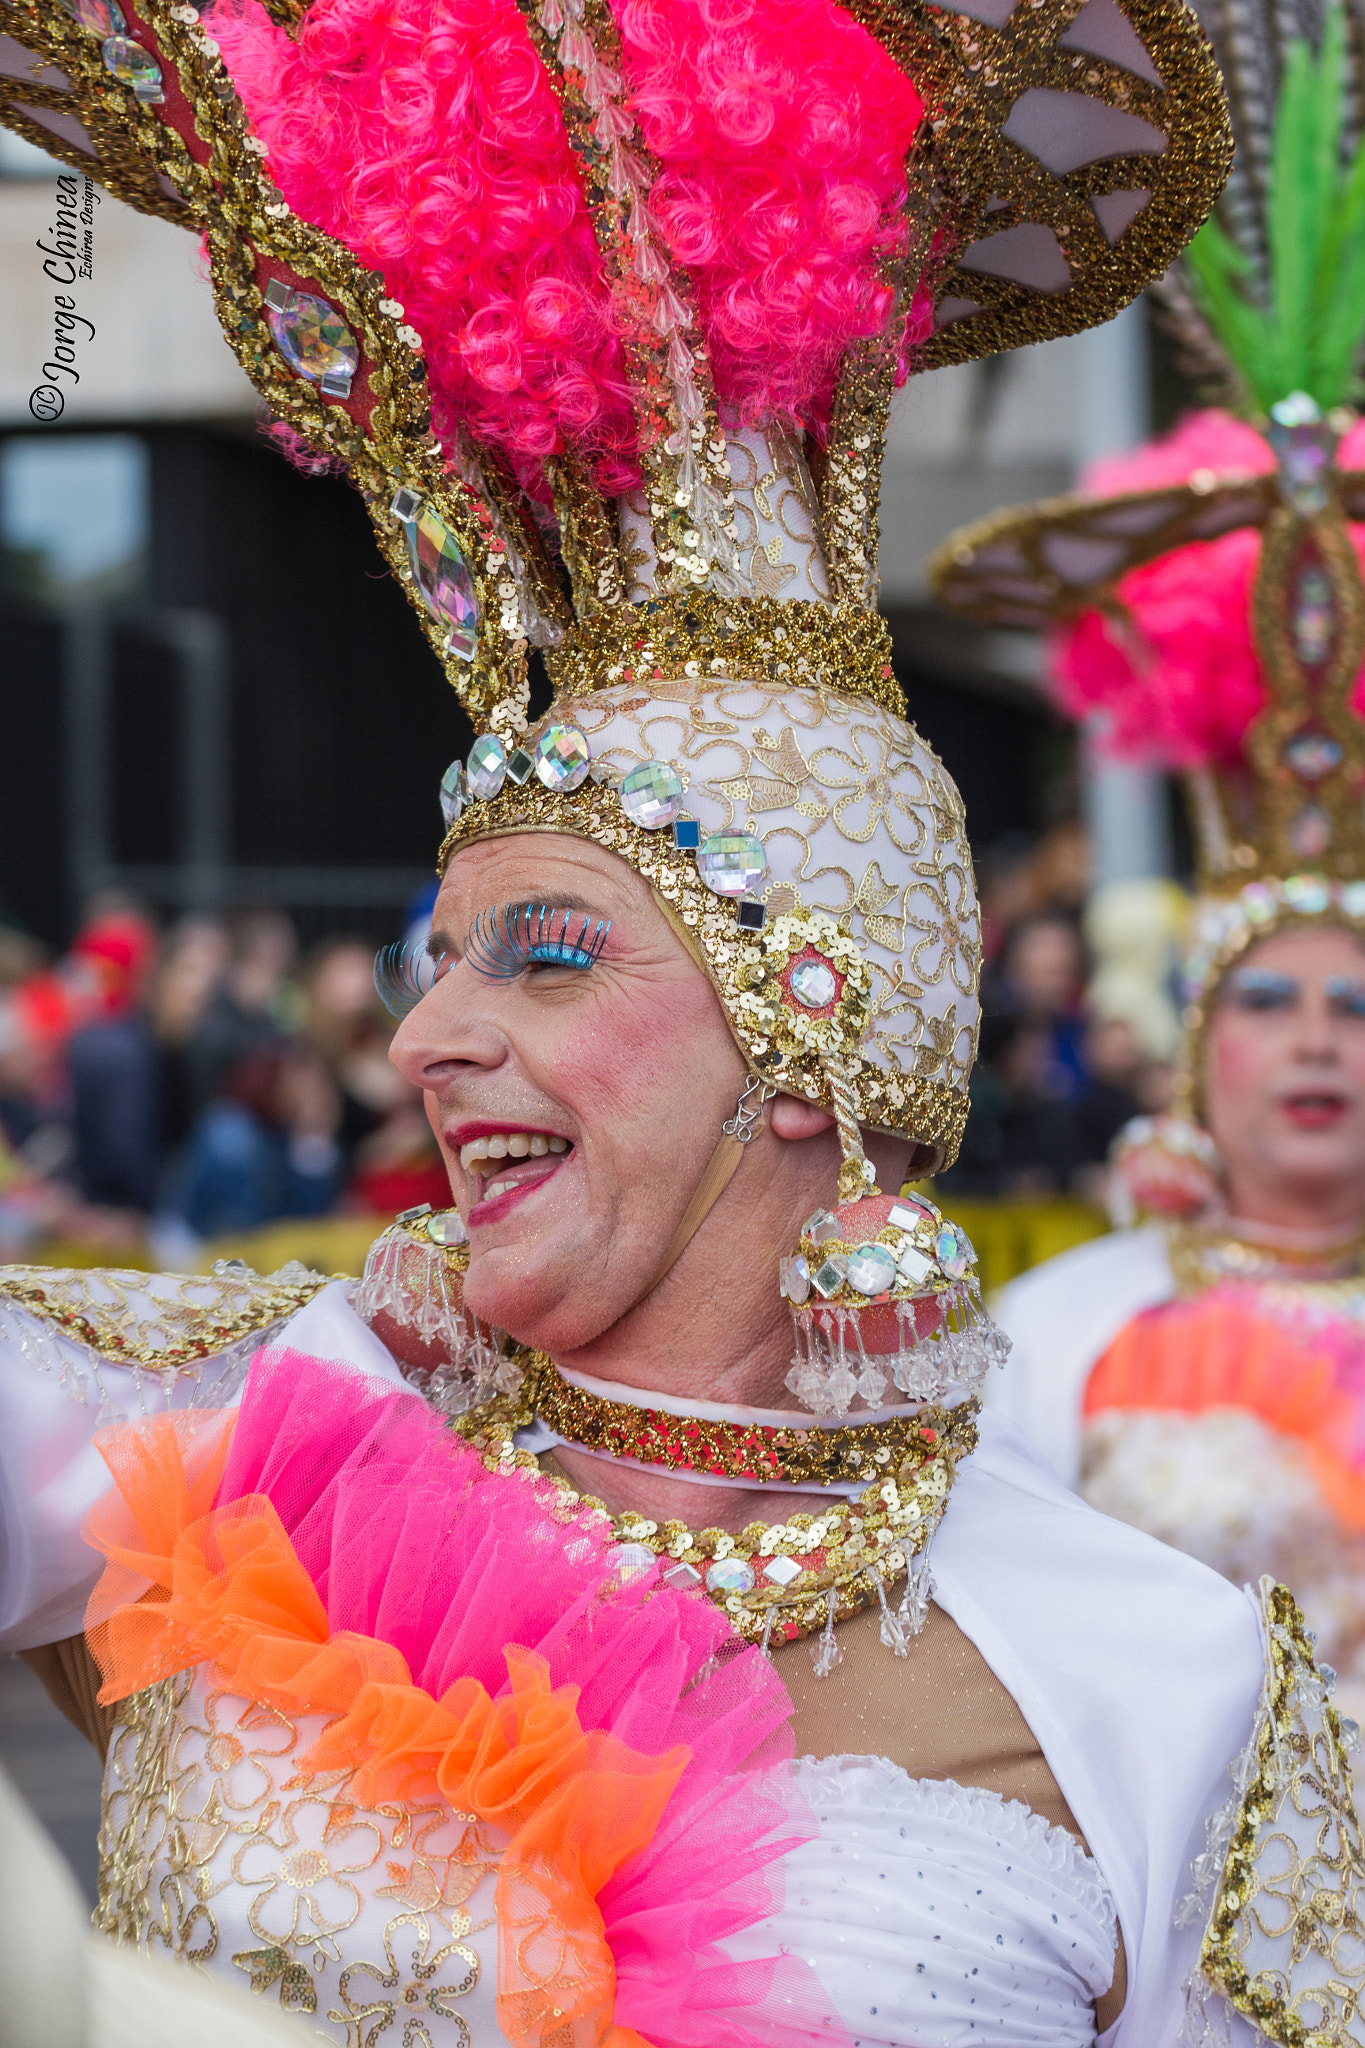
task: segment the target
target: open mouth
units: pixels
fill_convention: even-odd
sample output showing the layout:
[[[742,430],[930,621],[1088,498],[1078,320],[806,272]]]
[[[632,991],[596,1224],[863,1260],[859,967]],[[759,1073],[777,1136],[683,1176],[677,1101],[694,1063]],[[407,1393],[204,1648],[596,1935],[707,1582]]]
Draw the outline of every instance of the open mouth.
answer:
[[[529,1127],[492,1125],[464,1126],[451,1136],[451,1142],[458,1142],[461,1168],[475,1184],[476,1199],[467,1219],[471,1227],[496,1220],[522,1199],[544,1186],[574,1153],[574,1144],[562,1135]]]
[[[1330,1129],[1344,1119],[1348,1112],[1349,1105],[1345,1096],[1329,1091],[1304,1091],[1282,1099],[1281,1108],[1286,1118],[1294,1127],[1304,1130]]]

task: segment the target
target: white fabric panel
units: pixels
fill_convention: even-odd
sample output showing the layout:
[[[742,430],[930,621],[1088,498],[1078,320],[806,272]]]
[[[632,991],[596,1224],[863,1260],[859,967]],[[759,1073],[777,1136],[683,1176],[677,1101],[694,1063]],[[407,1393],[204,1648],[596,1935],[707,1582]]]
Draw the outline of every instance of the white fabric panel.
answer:
[[[1171,1298],[1175,1288],[1161,1228],[1149,1226],[1108,1235],[1051,1259],[1004,1287],[991,1305],[995,1320],[1012,1340],[1012,1350],[1001,1371],[988,1374],[983,1393],[988,1406],[1017,1423],[1068,1487],[1080,1484],[1081,1410],[1085,1386],[1094,1363],[1133,1316]]]

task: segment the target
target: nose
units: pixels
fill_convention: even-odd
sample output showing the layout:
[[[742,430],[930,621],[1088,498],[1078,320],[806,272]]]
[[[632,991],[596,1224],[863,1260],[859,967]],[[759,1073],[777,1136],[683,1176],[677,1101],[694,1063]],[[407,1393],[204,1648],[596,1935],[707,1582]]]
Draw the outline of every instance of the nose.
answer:
[[[435,1092],[471,1071],[492,1072],[508,1058],[508,1042],[488,1009],[496,994],[462,961],[456,963],[402,1021],[390,1044],[390,1059],[402,1076],[423,1092]]]

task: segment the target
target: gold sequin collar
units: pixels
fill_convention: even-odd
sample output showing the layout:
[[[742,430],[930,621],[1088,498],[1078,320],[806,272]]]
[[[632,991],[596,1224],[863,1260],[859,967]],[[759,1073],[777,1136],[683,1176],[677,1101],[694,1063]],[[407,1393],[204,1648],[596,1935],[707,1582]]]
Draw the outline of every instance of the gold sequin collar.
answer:
[[[677,1519],[660,1523],[631,1510],[613,1516],[602,1501],[545,1472],[532,1452],[517,1447],[516,1436],[538,1420],[527,1379],[517,1397],[498,1396],[461,1416],[453,1425],[495,1472],[519,1472],[558,1489],[566,1521],[591,1507],[613,1526],[618,1570],[632,1572],[664,1562],[663,1581],[676,1589],[700,1591],[725,1613],[737,1635],[762,1647],[816,1633],[881,1601],[884,1642],[903,1653],[906,1636],[918,1631],[928,1599],[927,1550],[946,1509],[958,1461],[976,1449],[979,1402],[973,1399],[952,1410],[924,1411],[937,1440],[878,1467],[879,1480],[852,1499],[836,1495],[815,1515],[800,1512],[778,1522],[755,1521],[737,1533],[710,1526],[696,1531]],[[886,1597],[903,1583],[903,1594],[894,1610]],[[828,1659],[838,1661],[831,1642]]]
[[[952,1411],[920,1406],[847,1424],[823,1424],[811,1417],[794,1414],[787,1421],[768,1421],[765,1411],[723,1411],[713,1404],[701,1404],[710,1413],[679,1413],[670,1405],[652,1405],[649,1394],[621,1387],[612,1398],[564,1376],[543,1353],[534,1353],[527,1370],[523,1393],[538,1419],[575,1447],[667,1470],[694,1473],[726,1484],[806,1486],[871,1485],[890,1472],[924,1464],[936,1454],[945,1431],[952,1428]]]

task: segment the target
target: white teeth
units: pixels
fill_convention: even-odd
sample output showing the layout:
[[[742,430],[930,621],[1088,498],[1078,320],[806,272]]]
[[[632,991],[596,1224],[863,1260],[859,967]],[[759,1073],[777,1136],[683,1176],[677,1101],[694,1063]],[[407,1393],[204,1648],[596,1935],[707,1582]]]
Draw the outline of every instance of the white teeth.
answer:
[[[511,1182],[501,1181],[492,1183],[484,1190],[482,1198],[485,1202],[491,1200],[512,1189],[516,1184]]]
[[[522,1131],[486,1136],[468,1142],[460,1148],[460,1164],[464,1171],[477,1173],[491,1160],[507,1158],[543,1157],[548,1153],[562,1154],[570,1148],[570,1140],[542,1133],[530,1133]]]

